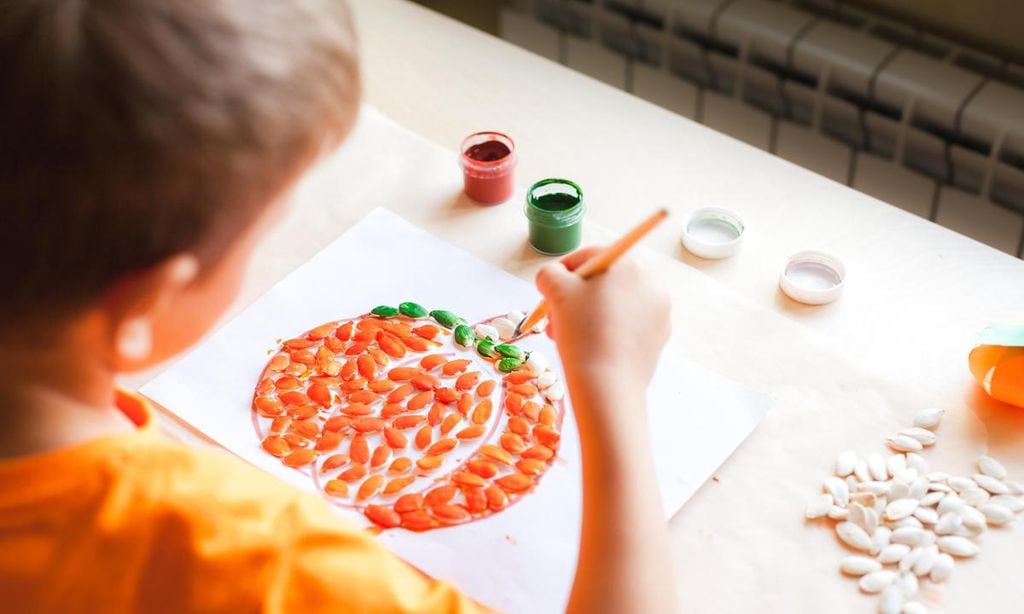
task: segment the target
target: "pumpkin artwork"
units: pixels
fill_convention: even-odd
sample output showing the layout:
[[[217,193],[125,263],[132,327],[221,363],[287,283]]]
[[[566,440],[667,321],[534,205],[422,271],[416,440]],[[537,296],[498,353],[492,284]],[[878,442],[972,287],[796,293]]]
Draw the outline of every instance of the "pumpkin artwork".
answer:
[[[564,387],[542,357],[510,343],[511,331],[508,318],[493,318],[474,327],[450,311],[429,311],[415,303],[407,302],[395,307],[383,305],[360,317],[323,324],[299,336],[281,341],[258,379],[252,405],[253,423],[264,451],[307,476],[333,505],[359,511],[380,528],[422,531],[465,523],[498,513],[533,490],[556,458],[565,408]]]
[[[972,374],[985,391],[994,399],[1024,408],[1024,323],[994,324],[981,333],[980,342],[969,354],[969,363]]]

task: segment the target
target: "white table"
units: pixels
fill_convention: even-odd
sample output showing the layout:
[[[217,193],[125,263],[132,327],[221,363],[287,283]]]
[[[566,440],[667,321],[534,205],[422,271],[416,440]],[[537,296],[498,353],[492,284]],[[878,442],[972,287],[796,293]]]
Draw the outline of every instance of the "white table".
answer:
[[[680,593],[689,611],[722,612],[873,611],[874,600],[858,596],[853,582],[839,577],[836,566],[844,552],[823,525],[804,526],[802,509],[841,449],[877,446],[887,431],[906,424],[916,407],[939,403],[950,410],[935,458],[958,472],[968,472],[967,462],[987,447],[1024,478],[1024,413],[1007,412],[979,396],[965,365],[973,334],[991,319],[1024,314],[1024,262],[866,196],[459,23],[402,0],[357,0],[353,4],[361,36],[367,101],[406,128],[454,152],[464,135],[484,128],[504,131],[517,140],[521,186],[548,175],[570,177],[582,185],[589,208],[588,221],[622,233],[657,204],[679,214],[645,242],[663,256],[655,264],[676,299],[675,326],[692,359],[773,397],[773,411],[748,441],[671,523]],[[543,261],[522,245],[523,227],[499,236],[470,237],[455,230],[495,228],[494,221],[522,223],[518,202],[486,210],[456,202],[394,203],[389,206],[409,219],[528,279]],[[980,560],[959,566],[943,601],[947,612],[1012,611],[1023,600],[1024,530],[988,534]],[[788,254],[815,247],[838,255],[848,267],[848,288],[839,302],[823,307],[804,307],[781,296],[776,280]],[[740,254],[726,261],[703,261],[684,252],[677,241],[682,212],[711,203],[731,207],[745,216],[749,234]],[[362,216],[365,203],[340,201],[372,192],[346,166],[346,159],[375,153],[372,144],[362,142],[310,176],[298,192],[299,207],[329,207],[323,218],[340,231]],[[248,303],[313,252],[313,247],[293,248],[306,222],[291,218],[268,240],[236,309]],[[379,138],[399,141],[409,137],[382,131]],[[591,227],[589,238],[607,240],[608,234]]]

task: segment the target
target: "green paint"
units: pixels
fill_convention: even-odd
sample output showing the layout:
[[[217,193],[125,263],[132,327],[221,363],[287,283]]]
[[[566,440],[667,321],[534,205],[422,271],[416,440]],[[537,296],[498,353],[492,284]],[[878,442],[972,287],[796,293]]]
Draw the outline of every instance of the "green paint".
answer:
[[[529,223],[529,240],[534,249],[546,255],[560,255],[575,250],[581,243],[581,226],[585,207],[582,191],[578,185],[566,179],[551,178],[536,182],[527,192],[525,214]]]
[[[522,359],[524,356],[524,352],[517,346],[510,344],[501,344],[494,347],[494,349],[503,356],[511,358]]]
[[[408,317],[417,319],[427,317],[427,310],[419,304],[412,302],[404,302],[399,305],[399,311],[404,315]]]
[[[446,328],[450,329],[460,324],[464,324],[467,322],[464,319],[449,311],[443,310],[433,310],[429,314],[437,323]]]
[[[524,360],[509,357],[505,357],[498,361],[497,366],[500,372],[510,372],[519,368],[524,364]]]
[[[468,325],[460,324],[454,329],[454,339],[456,344],[462,347],[467,348],[473,345],[476,341],[476,337],[474,332]]]
[[[492,357],[496,354],[494,342],[489,337],[478,341],[476,348],[479,354],[484,357]]]
[[[371,310],[371,314],[378,317],[387,318],[393,317],[399,315],[399,310],[394,307],[386,305],[380,305]]]

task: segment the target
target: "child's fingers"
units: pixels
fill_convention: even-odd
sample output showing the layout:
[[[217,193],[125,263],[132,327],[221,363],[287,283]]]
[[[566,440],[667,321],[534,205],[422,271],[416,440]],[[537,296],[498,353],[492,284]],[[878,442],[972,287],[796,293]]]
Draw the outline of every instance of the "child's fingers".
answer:
[[[546,265],[539,270],[536,276],[536,284],[538,289],[545,298],[557,302],[563,295],[565,289],[573,287],[576,283],[581,283],[582,279],[570,271],[560,262],[553,262]]]
[[[560,262],[570,271],[574,270],[595,255],[606,248],[603,246],[589,246],[571,253],[561,259]]]

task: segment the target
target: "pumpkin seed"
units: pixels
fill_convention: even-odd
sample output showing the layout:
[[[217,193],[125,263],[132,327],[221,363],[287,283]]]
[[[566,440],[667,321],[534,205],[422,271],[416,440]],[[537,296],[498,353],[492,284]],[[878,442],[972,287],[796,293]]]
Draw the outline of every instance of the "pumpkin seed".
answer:
[[[1007,494],[993,496],[989,501],[989,503],[1003,506],[1014,513],[1018,513],[1024,510],[1024,501],[1017,497],[1012,495]]]
[[[991,496],[987,491],[980,488],[970,488],[960,493],[960,496],[964,503],[970,506],[978,507],[986,503]]]
[[[913,421],[914,426],[927,429],[933,430],[938,427],[944,413],[944,409],[934,408],[930,408],[919,411]]]
[[[924,474],[928,472],[928,465],[924,458],[919,454],[912,452],[906,454],[907,462],[907,466],[916,470],[921,474]]]
[[[876,555],[889,545],[892,532],[890,528],[879,525],[871,536],[871,544],[869,552]]]
[[[884,515],[887,520],[895,521],[910,516],[917,509],[919,502],[915,499],[905,498],[893,500],[886,506]]]
[[[858,583],[861,590],[868,593],[877,593],[887,588],[895,582],[897,578],[897,572],[889,570],[880,570],[863,575]]]
[[[401,314],[411,318],[418,319],[425,318],[428,314],[426,309],[417,303],[408,301],[406,302],[402,302],[399,306],[399,311]]]
[[[915,601],[907,601],[902,606],[901,614],[928,614],[928,610],[926,606],[919,602]]]
[[[537,377],[536,384],[539,389],[543,390],[548,388],[558,381],[557,375],[552,371],[547,371],[542,373]],[[538,353],[534,352],[529,356],[531,360]],[[530,360],[527,361],[529,365]]]
[[[899,452],[918,452],[923,448],[922,444],[917,440],[906,435],[895,435],[886,438],[885,441],[889,447]]]
[[[849,519],[849,509],[835,505],[832,505],[829,510],[827,514],[828,518],[839,521],[845,521]]]
[[[463,325],[467,323],[464,319],[449,311],[443,310],[436,310],[429,312],[429,316],[442,326],[448,329],[451,329],[459,325]]]
[[[931,446],[936,442],[937,438],[934,432],[920,427],[912,427],[900,431],[898,434],[908,436],[919,441],[924,446]]]
[[[549,401],[556,402],[564,398],[565,392],[564,385],[560,382],[556,382],[545,390],[544,391],[544,395]]]
[[[836,525],[835,530],[837,535],[842,541],[855,549],[867,551],[871,548],[872,544],[871,539],[865,531],[857,525],[850,522],[841,522]]]
[[[515,331],[515,329],[519,322],[514,322],[506,318],[497,318],[489,323],[498,331],[498,338],[502,341],[508,341],[512,339]]]
[[[957,536],[946,536],[938,538],[937,543],[939,549],[948,554],[955,556],[966,558],[976,556],[980,551],[977,545],[973,542],[963,537]]]
[[[454,339],[456,344],[464,348],[471,347],[476,341],[476,337],[472,329],[468,326],[464,324],[460,324],[455,327],[454,334]]]
[[[503,344],[497,345],[494,348],[498,353],[505,357],[520,359],[524,359],[524,352],[517,346],[510,344]]]
[[[550,364],[547,358],[541,353],[535,351],[530,353],[527,363],[535,373],[543,374],[549,369]]]
[[[861,576],[881,569],[882,565],[879,561],[862,555],[852,555],[843,558],[840,564],[840,570],[848,575]]]
[[[986,527],[987,520],[983,514],[978,510],[976,508],[965,505],[960,512],[963,525],[967,528],[976,531],[983,531]]]
[[[386,305],[380,305],[370,310],[372,315],[382,318],[390,318],[399,315],[400,311],[394,307]]]
[[[889,456],[886,460],[886,466],[889,476],[894,476],[907,468],[906,455],[897,453]]]
[[[479,324],[473,329],[478,339],[489,339],[494,342],[499,341],[499,335],[497,329],[488,324]]]
[[[939,553],[929,575],[930,580],[937,583],[945,581],[951,574],[955,566],[955,562],[951,555],[944,553]]]
[[[946,512],[939,517],[934,526],[935,533],[939,535],[948,535],[957,533],[962,526],[962,517],[956,512]]]
[[[885,460],[883,458],[879,453],[873,453],[869,455],[867,460],[869,471],[874,480],[882,481],[887,480],[889,476]]]
[[[832,476],[826,478],[823,484],[823,492],[829,493],[836,504],[842,507],[847,505],[849,498],[849,489],[847,484],[839,478]]]
[[[893,543],[904,544],[910,546],[916,546],[923,542],[925,532],[922,528],[914,527],[903,527],[895,529],[890,538]]]
[[[835,474],[841,477],[845,477],[852,474],[858,458],[854,452],[850,451],[844,451],[838,455],[835,465]]]
[[[889,564],[896,563],[903,559],[911,550],[910,546],[903,544],[890,544],[884,547],[877,555],[877,560],[883,564]]]
[[[521,359],[510,357],[505,357],[498,361],[497,368],[502,372],[511,372],[519,368],[524,364]]]
[[[952,488],[959,493],[968,489],[976,486],[975,482],[969,478],[957,476],[947,478],[947,484]]]
[[[977,465],[981,473],[1001,481],[1007,477],[1007,471],[1003,465],[998,461],[988,456],[981,456],[977,461]]]
[[[489,338],[485,338],[477,342],[476,349],[480,355],[487,358],[494,357],[497,353],[495,350],[495,343]],[[477,333],[478,338],[481,336]]]
[[[987,503],[978,508],[984,516],[989,524],[997,526],[1003,525],[1009,523],[1014,519],[1013,512],[1003,506],[993,503]]]
[[[904,595],[904,589],[900,586],[895,584],[885,589],[879,602],[878,609],[879,614],[900,614],[905,600]]]
[[[976,474],[972,476],[976,484],[993,495],[1009,494],[1009,489],[1005,483],[998,479],[986,474]]]

